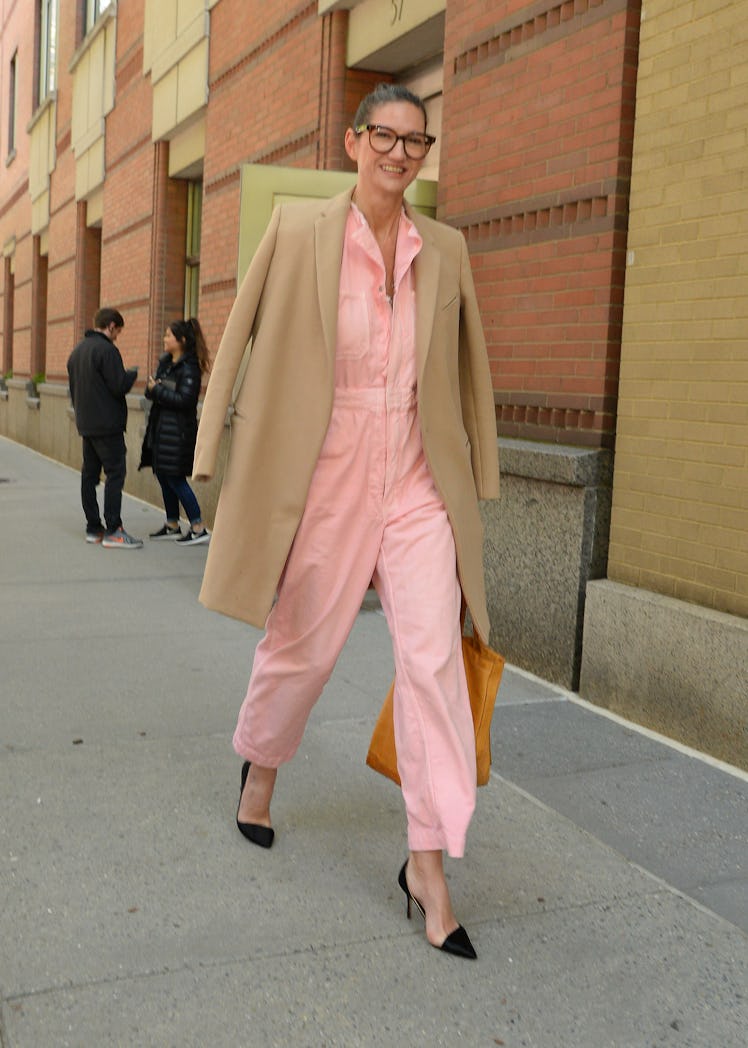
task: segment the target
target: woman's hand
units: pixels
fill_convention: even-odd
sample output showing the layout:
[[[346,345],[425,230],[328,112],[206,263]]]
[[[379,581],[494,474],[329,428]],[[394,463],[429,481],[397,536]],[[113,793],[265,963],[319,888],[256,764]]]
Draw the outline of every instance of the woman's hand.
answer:
[[[149,376],[146,384],[149,391],[153,389],[157,383],[153,376]]]

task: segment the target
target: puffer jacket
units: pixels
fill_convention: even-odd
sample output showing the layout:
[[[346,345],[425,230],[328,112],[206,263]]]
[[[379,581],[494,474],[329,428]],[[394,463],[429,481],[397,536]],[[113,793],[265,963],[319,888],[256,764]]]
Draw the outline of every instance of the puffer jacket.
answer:
[[[201,372],[195,352],[186,352],[175,364],[168,353],[161,356],[155,377],[157,384],[145,394],[152,402],[141,455],[140,468],[151,466],[154,471],[173,476],[191,476],[197,429],[197,406],[201,385]]]

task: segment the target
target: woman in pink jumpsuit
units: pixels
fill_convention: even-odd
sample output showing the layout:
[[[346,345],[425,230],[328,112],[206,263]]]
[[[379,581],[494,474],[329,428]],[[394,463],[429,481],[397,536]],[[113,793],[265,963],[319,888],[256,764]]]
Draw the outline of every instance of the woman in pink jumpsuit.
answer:
[[[423,452],[417,397],[416,320],[413,262],[422,247],[421,237],[403,209],[403,192],[417,175],[432,140],[425,133],[425,110],[419,98],[397,85],[380,85],[360,106],[353,127],[346,132],[346,150],[358,167],[358,179],[346,223],[340,274],[333,406],[330,420],[263,639],[257,647],[251,677],[234,736],[234,748],[245,760],[237,822],[246,838],[267,848],[273,843],[270,803],[279,765],[291,759],[300,744],[310,711],[329,677],[372,581],[377,591],[392,635],[396,675],[394,714],[398,764],[408,822],[409,857],[400,872],[399,885],[424,916],[429,943],[457,956],[476,957],[471,942],[452,911],[441,855],[462,856],[476,791],[475,745],[460,642],[460,594],[453,529]]]

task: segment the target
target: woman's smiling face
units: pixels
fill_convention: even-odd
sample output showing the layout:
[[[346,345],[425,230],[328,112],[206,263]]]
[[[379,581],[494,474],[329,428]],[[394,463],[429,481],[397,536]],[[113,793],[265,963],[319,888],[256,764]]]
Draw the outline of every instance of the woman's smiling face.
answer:
[[[417,176],[423,164],[423,159],[413,160],[406,155],[402,140],[398,139],[389,153],[378,153],[371,145],[368,132],[364,131],[358,134],[350,128],[346,132],[345,144],[347,153],[357,164],[359,185],[367,192],[401,197],[407,188]],[[420,108],[408,102],[398,101],[382,104],[373,110],[368,120],[369,124],[379,124],[394,131],[397,135],[420,134],[424,132],[424,117]]]

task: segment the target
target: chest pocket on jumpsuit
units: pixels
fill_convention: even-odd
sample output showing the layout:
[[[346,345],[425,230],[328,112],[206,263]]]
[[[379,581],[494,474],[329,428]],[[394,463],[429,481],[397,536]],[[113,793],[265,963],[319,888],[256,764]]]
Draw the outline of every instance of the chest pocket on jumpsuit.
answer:
[[[362,292],[352,293],[341,291],[339,299],[339,311],[336,355],[339,360],[358,360],[366,353],[370,338],[370,324],[368,296]]]

